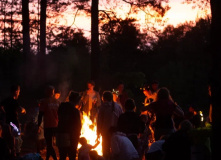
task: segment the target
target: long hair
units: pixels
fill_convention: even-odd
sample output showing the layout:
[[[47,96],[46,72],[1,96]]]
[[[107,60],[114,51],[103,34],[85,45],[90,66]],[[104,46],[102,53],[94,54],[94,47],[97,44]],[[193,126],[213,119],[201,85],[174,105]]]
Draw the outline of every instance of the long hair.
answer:
[[[157,93],[156,101],[162,100],[163,99],[167,99],[173,101],[171,95],[170,96],[170,91],[165,87],[163,87],[159,89]]]

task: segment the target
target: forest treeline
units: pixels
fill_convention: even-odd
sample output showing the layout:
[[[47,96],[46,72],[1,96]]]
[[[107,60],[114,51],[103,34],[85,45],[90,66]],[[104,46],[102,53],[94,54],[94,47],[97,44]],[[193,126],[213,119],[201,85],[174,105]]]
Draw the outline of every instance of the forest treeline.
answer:
[[[100,61],[101,71],[100,78],[96,85],[96,89],[101,92],[107,89],[111,90],[116,84],[120,80],[125,82],[126,88],[132,97],[136,99],[140,102],[143,97],[142,93],[140,89],[145,83],[149,83],[153,80],[158,80],[161,87],[168,87],[175,101],[186,109],[191,105],[201,110],[208,111],[208,93],[209,75],[211,67],[210,38],[210,18],[198,20],[195,25],[188,23],[183,24],[177,27],[171,26],[167,26],[162,33],[158,34],[158,40],[150,44],[144,40],[144,34],[140,32],[133,23],[133,19],[119,20],[115,22],[115,30],[110,32],[105,25],[102,29],[106,34],[101,36],[100,42],[101,54]],[[60,40],[61,44],[49,48],[50,52],[44,57],[45,64],[44,69],[39,71],[38,67],[41,62],[35,54],[31,54],[28,63],[24,63],[24,59],[22,49],[22,45],[16,47],[12,49],[0,49],[1,98],[7,96],[9,88],[11,84],[18,83],[24,86],[20,96],[26,98],[32,96],[39,99],[42,95],[42,89],[47,84],[51,84],[62,91],[64,99],[69,90],[72,89],[79,91],[86,89],[86,83],[90,78],[90,41],[84,36],[83,31],[73,32],[69,36]]]

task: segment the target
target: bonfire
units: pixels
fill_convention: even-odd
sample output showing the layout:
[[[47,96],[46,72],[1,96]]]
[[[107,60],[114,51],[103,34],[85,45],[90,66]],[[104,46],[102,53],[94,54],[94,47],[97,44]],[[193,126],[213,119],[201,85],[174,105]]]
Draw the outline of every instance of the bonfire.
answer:
[[[97,130],[96,121],[92,122],[90,118],[90,113],[88,116],[87,114],[83,112],[82,119],[82,123],[81,136],[79,137],[85,137],[87,140],[88,144],[92,145],[92,146],[96,144],[97,134]],[[102,137],[99,139],[100,143],[94,150],[96,150],[100,156],[101,154],[102,156]],[[79,145],[78,143],[78,150],[81,146],[80,143]]]

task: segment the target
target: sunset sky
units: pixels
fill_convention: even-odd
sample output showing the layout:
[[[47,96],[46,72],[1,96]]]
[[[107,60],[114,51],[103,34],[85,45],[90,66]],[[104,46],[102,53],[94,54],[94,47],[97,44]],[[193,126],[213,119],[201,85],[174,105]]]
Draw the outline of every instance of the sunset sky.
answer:
[[[171,24],[175,26],[181,23],[183,23],[187,21],[195,21],[198,16],[198,18],[204,16],[205,16],[205,12],[199,9],[192,9],[192,5],[185,4],[181,4],[183,0],[170,0],[169,4],[171,8],[166,14],[163,19],[167,20],[166,24]],[[85,15],[81,10],[77,12],[77,17],[76,15],[75,22],[74,19],[76,11],[74,13],[72,8],[65,13],[63,17],[60,21],[60,24],[65,24],[69,26],[72,25],[72,26],[73,28],[77,28],[85,30],[84,31],[86,36],[90,36],[90,17]],[[126,3],[121,0],[117,0],[113,1],[109,0],[100,0],[99,3],[99,9],[101,10],[105,10],[109,11],[113,10],[115,11],[118,18],[122,18],[123,19],[127,17],[130,10],[130,5]],[[146,23],[146,14],[141,10],[139,11],[138,11],[136,15],[132,14],[128,17],[132,17],[138,19],[138,23],[140,26],[140,30],[145,29],[148,23]],[[207,13],[211,11],[208,9]],[[71,24],[74,22],[74,24],[73,25]]]

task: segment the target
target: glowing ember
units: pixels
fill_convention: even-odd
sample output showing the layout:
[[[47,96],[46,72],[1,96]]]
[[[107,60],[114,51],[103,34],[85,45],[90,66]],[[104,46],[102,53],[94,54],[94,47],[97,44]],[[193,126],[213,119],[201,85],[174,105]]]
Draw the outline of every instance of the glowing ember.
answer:
[[[92,121],[90,119],[90,115],[88,116],[83,112],[82,122],[81,137],[85,137],[87,140],[88,144],[93,145],[97,144],[96,143],[97,136],[96,131],[97,131],[96,120],[93,124]],[[100,144],[93,150],[96,150],[100,156],[101,154],[102,156],[102,136],[100,139]],[[79,145],[78,143],[78,150],[81,146],[80,143]]]

